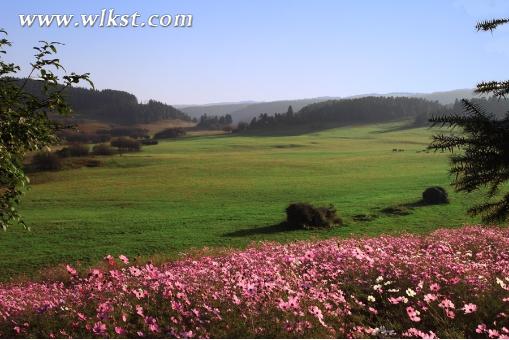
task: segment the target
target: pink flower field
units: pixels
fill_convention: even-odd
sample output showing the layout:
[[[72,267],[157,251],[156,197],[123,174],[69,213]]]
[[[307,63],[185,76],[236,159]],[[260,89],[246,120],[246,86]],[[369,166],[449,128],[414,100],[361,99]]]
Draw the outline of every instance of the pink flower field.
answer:
[[[156,267],[150,264],[140,266],[132,265],[126,256],[106,256],[109,269],[92,269],[88,275],[79,276],[73,267],[67,266],[70,279],[62,282],[3,284],[0,288],[0,337],[47,337],[51,338],[86,337],[174,337],[181,338],[234,337],[302,337],[447,338],[454,337],[509,338],[509,229],[472,226],[452,230],[440,230],[428,235],[411,235],[312,242],[298,242],[286,245],[267,243],[215,257],[190,258]]]

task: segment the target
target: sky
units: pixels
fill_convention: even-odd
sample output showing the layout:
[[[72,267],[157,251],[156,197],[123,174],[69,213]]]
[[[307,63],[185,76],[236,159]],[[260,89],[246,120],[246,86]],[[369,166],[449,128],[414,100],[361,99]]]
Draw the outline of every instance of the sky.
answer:
[[[131,92],[141,101],[154,99],[170,104],[196,104],[252,100],[259,101],[395,92],[430,92],[472,87],[481,80],[505,80],[509,75],[505,66],[509,51],[509,28],[489,33],[476,32],[474,26],[478,20],[509,16],[509,1],[479,0],[393,0],[220,0],[82,1],[29,1],[3,1],[0,13],[0,28],[4,28],[13,44],[4,58],[20,65],[25,73],[34,52],[32,48],[39,40],[58,41],[66,44],[59,49],[59,56],[67,70],[79,73],[90,72],[97,89],[109,88]],[[143,20],[153,14],[193,14],[192,28],[156,27],[87,27],[21,27],[18,14],[98,14],[102,9],[113,9],[117,15],[138,12]]]

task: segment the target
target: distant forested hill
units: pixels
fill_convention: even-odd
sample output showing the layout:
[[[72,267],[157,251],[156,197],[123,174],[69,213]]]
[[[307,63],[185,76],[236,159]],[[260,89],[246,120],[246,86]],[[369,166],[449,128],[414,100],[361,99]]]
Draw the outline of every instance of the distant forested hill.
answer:
[[[96,120],[109,123],[124,124],[130,124],[149,123],[165,119],[171,119],[192,120],[189,116],[172,106],[153,100],[148,101],[148,103],[139,103],[136,96],[127,92],[107,89],[103,90],[94,90],[77,87],[65,89],[64,95],[75,113],[75,118]],[[36,94],[40,93],[40,82],[35,80],[31,80],[27,83],[26,87],[31,93]]]
[[[494,97],[488,98],[473,98],[469,99],[470,102],[477,105],[483,109],[486,113],[494,115],[497,119],[502,119],[508,114],[509,110],[509,99],[501,99]],[[456,100],[453,104],[449,106],[444,112],[440,112],[441,115],[454,114],[460,115],[465,114],[465,108],[463,104],[460,100]],[[429,125],[429,120],[434,113],[428,113],[424,112],[416,116],[414,126],[424,126]]]
[[[202,105],[186,106],[179,107],[179,109],[192,117],[199,117],[204,114],[211,116],[223,116],[227,114],[231,115],[234,123],[243,122],[249,122],[253,118],[263,113],[285,112],[290,104],[296,112],[305,106],[330,100],[351,99],[355,99],[367,97],[399,97],[422,98],[431,101],[437,101],[441,104],[446,105],[452,105],[456,100],[464,98],[477,98],[480,96],[474,94],[472,89],[458,89],[456,90],[427,93],[413,93],[407,92],[380,94],[376,93],[370,94],[361,94],[353,96],[340,98],[341,97],[322,97],[303,99],[285,100],[266,102],[249,102],[227,103]]]
[[[440,113],[449,109],[436,101],[431,101],[420,98],[398,97],[377,97],[373,96],[353,99],[331,100],[313,104],[306,106],[296,113],[293,113],[293,109],[289,109],[286,113],[266,114],[262,114],[255,118],[248,125],[244,125],[239,128],[249,131],[264,130],[268,131],[282,129],[286,129],[290,127],[305,127],[311,129],[329,128],[354,124],[362,124],[386,122],[407,119],[413,119],[419,115],[426,114]]]
[[[249,122],[252,118],[257,116],[261,113],[268,112],[272,113],[277,112],[285,112],[290,105],[297,111],[307,105],[332,99],[331,97],[322,97],[318,98],[301,99],[291,100],[285,100],[268,102],[244,103],[229,103],[217,105],[218,104],[184,107],[179,109],[193,117],[199,117],[205,113],[209,116],[213,115],[222,116],[227,114],[231,115],[234,123],[243,122]]]

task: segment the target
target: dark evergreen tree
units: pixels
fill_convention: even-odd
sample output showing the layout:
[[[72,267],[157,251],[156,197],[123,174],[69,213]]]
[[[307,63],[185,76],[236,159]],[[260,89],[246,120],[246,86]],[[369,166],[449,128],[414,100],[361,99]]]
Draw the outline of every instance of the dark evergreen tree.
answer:
[[[289,118],[293,117],[294,113],[293,107],[290,105],[288,108],[286,115]]]
[[[430,120],[435,125],[447,126],[452,129],[457,128],[461,131],[458,135],[453,132],[447,135],[441,134],[434,136],[433,141],[429,148],[442,150],[459,151],[451,157],[452,166],[450,171],[455,177],[453,183],[457,191],[464,192],[471,192],[487,187],[488,198],[486,202],[468,209],[471,215],[481,215],[485,221],[491,222],[507,220],[509,216],[509,193],[501,194],[500,189],[509,179],[509,114],[502,115],[498,112],[489,112],[481,104],[493,103],[493,99],[478,102],[462,100],[463,112],[435,117]],[[490,81],[477,84],[476,92],[480,94],[493,94],[495,98],[502,99],[509,91],[509,81]],[[500,25],[508,23],[509,19],[496,19],[479,23],[476,27],[479,31],[491,31]]]

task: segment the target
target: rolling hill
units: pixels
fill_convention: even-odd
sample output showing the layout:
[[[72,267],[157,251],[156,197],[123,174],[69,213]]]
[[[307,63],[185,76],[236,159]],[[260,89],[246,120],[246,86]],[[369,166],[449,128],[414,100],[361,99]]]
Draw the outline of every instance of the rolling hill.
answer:
[[[291,105],[296,112],[308,105],[337,99],[351,99],[367,97],[401,97],[422,98],[431,101],[437,101],[443,105],[449,105],[454,103],[458,99],[479,97],[474,94],[472,89],[457,89],[457,90],[433,92],[429,93],[396,92],[381,94],[377,93],[356,95],[347,97],[321,97],[302,99],[273,101],[265,102],[247,102],[227,103],[200,105],[186,106],[178,107],[178,109],[192,117],[198,117],[205,113],[208,115],[223,115],[228,114],[232,115],[234,123],[242,122],[248,122],[260,114],[265,113],[271,114],[287,112],[287,107]]]

